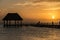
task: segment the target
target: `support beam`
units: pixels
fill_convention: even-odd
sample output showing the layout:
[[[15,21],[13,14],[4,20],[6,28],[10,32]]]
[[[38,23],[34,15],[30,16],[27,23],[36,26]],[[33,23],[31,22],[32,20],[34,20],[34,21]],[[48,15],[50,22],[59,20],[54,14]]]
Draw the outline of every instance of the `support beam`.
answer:
[[[17,25],[19,26],[19,21],[17,21]]]
[[[9,19],[9,26],[11,26],[11,21]]]
[[[9,24],[7,19],[7,21],[7,28],[8,26]]]
[[[19,21],[18,19],[17,21],[17,24],[16,24],[18,28],[20,26]]]
[[[15,27],[16,25],[16,19],[15,21]]]
[[[4,28],[5,26],[5,19],[4,21]]]
[[[22,25],[22,20],[21,22],[21,27]]]

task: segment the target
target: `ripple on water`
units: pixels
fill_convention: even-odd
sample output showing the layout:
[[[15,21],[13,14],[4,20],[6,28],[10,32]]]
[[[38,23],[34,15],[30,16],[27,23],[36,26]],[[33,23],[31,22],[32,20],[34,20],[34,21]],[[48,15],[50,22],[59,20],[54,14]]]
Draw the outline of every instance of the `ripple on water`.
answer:
[[[38,27],[32,27],[28,26],[30,27],[26,27],[14,28],[2,28],[1,26],[0,31],[0,39],[2,40],[9,40],[7,39],[12,40],[29,40],[27,39],[32,40],[41,40],[39,39],[44,40],[60,40],[60,29],[50,28]],[[5,39],[3,39],[3,38],[4,38]]]

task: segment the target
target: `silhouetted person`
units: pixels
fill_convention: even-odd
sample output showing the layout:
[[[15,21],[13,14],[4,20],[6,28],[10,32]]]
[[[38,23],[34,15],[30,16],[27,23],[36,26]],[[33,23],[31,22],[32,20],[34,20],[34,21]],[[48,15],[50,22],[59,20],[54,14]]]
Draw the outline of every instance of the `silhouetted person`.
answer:
[[[52,25],[54,25],[54,22],[52,22]]]
[[[37,24],[39,25],[40,24],[40,20]]]
[[[59,20],[59,24],[60,26],[60,22]]]

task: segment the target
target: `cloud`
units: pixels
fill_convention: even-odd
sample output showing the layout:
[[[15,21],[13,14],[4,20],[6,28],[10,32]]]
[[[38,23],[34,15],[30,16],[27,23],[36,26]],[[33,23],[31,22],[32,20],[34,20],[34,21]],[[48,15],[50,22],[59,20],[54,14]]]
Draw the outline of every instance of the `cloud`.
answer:
[[[17,3],[13,5],[16,6],[29,6],[30,8],[30,6],[34,7],[38,7],[42,8],[46,9],[44,8],[51,9],[49,8],[53,9],[52,8],[58,9],[60,6],[60,2],[44,2],[36,3],[30,2],[27,2],[23,3]]]
[[[39,3],[34,3],[30,2],[27,2],[23,3],[17,3],[13,5],[16,6],[25,6],[30,5],[28,6],[33,6],[42,5]]]
[[[13,5],[18,7],[19,6],[24,6],[26,8],[30,8],[28,7],[32,8],[33,6],[33,9],[36,8],[34,9],[39,8],[41,10],[56,10],[60,9],[60,2],[45,2],[35,3],[31,2],[28,2],[24,3],[17,3]]]
[[[9,9],[9,8],[11,9],[16,7],[16,8],[20,8],[20,7],[23,8],[24,6],[25,8],[28,7],[29,8],[29,7],[32,8],[33,7],[33,8],[39,8],[43,10],[56,10],[56,9],[60,9],[60,2],[46,2],[46,1],[49,1],[49,0],[26,0],[21,2],[11,3],[11,5],[8,5],[8,7],[7,7]],[[50,0],[50,1],[52,1],[52,0]]]
[[[60,2],[60,0],[34,0],[33,2],[35,3],[42,2]]]
[[[12,5],[17,6],[27,6],[25,5],[34,6],[42,6],[49,7],[53,7],[60,6],[60,2],[44,2],[36,3],[30,2],[26,2],[24,3],[16,3]]]

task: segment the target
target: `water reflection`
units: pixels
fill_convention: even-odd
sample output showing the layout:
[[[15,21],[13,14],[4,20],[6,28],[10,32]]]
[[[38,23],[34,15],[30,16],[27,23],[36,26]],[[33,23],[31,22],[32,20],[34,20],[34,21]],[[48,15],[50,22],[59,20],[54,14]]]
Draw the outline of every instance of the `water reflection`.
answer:
[[[43,28],[37,27],[29,27],[31,26],[27,27],[23,26],[24,27],[16,28],[5,28],[1,27],[0,30],[0,40],[60,40],[60,29],[51,28],[47,28],[41,27]]]

